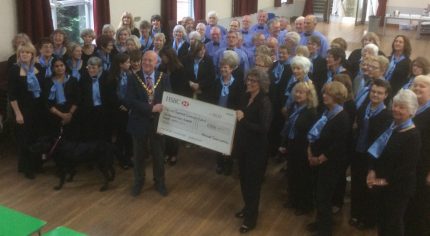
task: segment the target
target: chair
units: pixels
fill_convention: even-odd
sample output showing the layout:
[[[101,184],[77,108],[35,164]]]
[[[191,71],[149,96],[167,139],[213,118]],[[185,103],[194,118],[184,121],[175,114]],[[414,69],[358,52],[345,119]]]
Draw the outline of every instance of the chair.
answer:
[[[44,236],[87,236],[87,234],[81,233],[64,226],[60,226],[47,232],[42,235]]]

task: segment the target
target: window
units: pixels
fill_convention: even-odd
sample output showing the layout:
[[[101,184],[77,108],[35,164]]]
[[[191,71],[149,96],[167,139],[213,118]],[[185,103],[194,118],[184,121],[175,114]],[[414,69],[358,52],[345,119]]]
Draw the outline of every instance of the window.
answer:
[[[194,18],[194,13],[193,0],[177,0],[177,22],[181,21],[183,18],[184,17],[190,17]]]
[[[94,24],[93,19],[93,0],[51,0],[51,9],[54,29],[61,29],[65,31],[70,41],[81,42],[80,33],[81,30],[87,28],[93,28]]]

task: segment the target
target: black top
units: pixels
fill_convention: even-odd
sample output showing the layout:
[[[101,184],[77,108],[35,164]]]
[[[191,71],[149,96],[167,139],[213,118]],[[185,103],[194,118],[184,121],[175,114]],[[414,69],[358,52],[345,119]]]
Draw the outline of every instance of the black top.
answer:
[[[200,97],[199,95],[199,99],[206,101],[208,101],[210,94],[208,90],[216,77],[215,70],[212,60],[209,56],[205,55],[199,63],[199,68],[197,74],[197,79],[194,73],[194,58],[186,57],[183,61],[185,72],[185,77],[189,81],[196,83],[198,83],[202,93]],[[188,91],[186,91],[186,96],[191,97],[194,95],[190,87],[188,87]]]
[[[321,131],[320,138],[313,143],[311,143],[311,151],[314,156],[319,156],[323,154],[327,157],[328,161],[337,161],[345,159],[347,148],[347,138],[349,131],[349,119],[348,114],[344,109],[336,115],[336,116],[329,120]]]
[[[394,131],[389,140],[386,146],[378,159],[372,158],[372,163],[371,167],[375,172],[377,178],[383,178],[388,182],[388,186],[382,187],[387,191],[394,193],[392,194],[411,196],[415,190],[416,184],[416,166],[420,155],[421,145],[421,141],[419,132],[417,128],[413,128],[402,132]]]
[[[430,170],[430,109],[427,109],[421,113],[417,115],[413,118],[413,121],[420,133],[421,137],[421,142],[422,144],[420,164],[419,167],[422,167],[423,171],[427,174]]]
[[[307,135],[312,126],[315,122],[317,117],[317,113],[315,108],[304,108],[300,113],[295,123],[295,139],[288,139],[287,149],[288,151],[288,158],[292,158],[307,159],[307,150],[308,144]]]
[[[166,65],[162,64],[161,64],[158,69],[158,70],[168,74],[170,79],[171,89],[173,93],[178,94],[184,96],[189,96],[189,88],[190,90],[189,82],[186,77],[185,74],[185,68],[176,69],[175,71],[169,72],[167,70]]]
[[[103,72],[99,79],[99,86],[100,90],[101,102],[102,103],[101,107],[108,110],[108,111],[112,111],[115,96],[116,96],[115,90],[114,83],[109,82],[107,72]],[[84,73],[83,77],[81,78],[79,82],[81,94],[80,107],[82,110],[86,110],[90,109],[94,107],[92,93],[93,93],[92,86],[93,80],[88,73]]]
[[[291,65],[285,65],[284,68],[283,72],[280,79],[278,83],[274,83],[275,79],[274,72],[275,69],[279,63],[279,61],[278,61],[276,62],[275,62],[270,70],[269,77],[270,75],[271,83],[269,89],[269,97],[271,101],[273,109],[274,114],[279,115],[280,115],[281,111],[281,108],[284,106],[285,102],[285,93],[286,87],[292,75],[292,72]]]
[[[245,85],[242,79],[234,77],[235,79],[229,88],[229,93],[227,101],[227,108],[233,109],[235,110],[239,109],[240,101],[241,96],[242,96],[245,89]],[[223,87],[221,84],[220,78],[213,81],[213,82],[210,89],[211,96],[210,97],[210,102],[218,106],[218,102],[221,94],[221,91]]]
[[[139,39],[140,37],[140,32],[138,28],[134,27],[135,28],[131,29],[131,34],[137,36]]]
[[[395,68],[392,75],[390,82],[392,94],[391,98],[395,96],[400,89],[407,83],[409,79],[408,75],[409,75],[411,59],[408,57],[398,63]],[[389,57],[390,62],[391,62],[393,55]]]
[[[312,60],[313,67],[309,74],[309,78],[313,81],[318,97],[321,98],[321,94],[322,88],[325,83],[327,79],[327,67],[326,60],[320,56],[319,56]]]
[[[69,111],[72,105],[76,105],[77,107],[79,100],[79,84],[76,78],[72,77],[70,77],[68,81],[63,85],[64,89],[64,94],[66,99],[66,103],[63,105],[56,104],[56,99],[50,100],[49,97],[51,89],[54,84],[54,83],[51,78],[46,79],[44,82],[44,101],[45,101],[48,108],[49,109],[53,107],[55,107],[59,110],[63,112]]]
[[[270,126],[271,120],[271,106],[270,101],[267,95],[261,92],[254,98],[254,101],[248,105],[250,94],[246,92],[242,98],[239,107],[244,114],[244,118],[237,123],[235,141],[235,145],[238,148],[245,148],[251,151],[259,152],[265,153],[265,148],[267,144],[267,134]]]
[[[368,133],[367,138],[366,149],[368,149],[373,142],[389,127],[392,121],[392,119],[391,112],[387,109],[385,109],[375,116],[371,117],[369,120]],[[364,118],[368,102],[366,104],[360,107],[357,112],[357,131],[356,136],[358,137],[362,131]]]
[[[34,97],[32,92],[28,91],[27,82],[27,77],[20,74],[21,68],[18,64],[14,64],[9,71],[8,86],[8,96],[10,101],[17,101],[20,109],[24,116],[25,116],[27,112],[30,112],[35,109],[39,109],[38,106],[41,100],[42,99],[36,98]],[[42,91],[41,92],[41,98],[43,93],[42,75],[40,72],[40,65],[35,63],[35,74],[39,82],[40,87]]]

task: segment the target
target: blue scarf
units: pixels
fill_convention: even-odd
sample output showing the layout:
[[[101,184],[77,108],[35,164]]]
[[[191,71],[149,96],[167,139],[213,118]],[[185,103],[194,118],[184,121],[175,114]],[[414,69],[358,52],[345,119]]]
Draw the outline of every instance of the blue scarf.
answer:
[[[287,99],[286,100],[285,105],[284,107],[288,108],[292,105],[293,101],[293,97],[291,93],[295,85],[299,82],[295,77],[296,76],[292,75],[286,87],[285,94],[284,94]],[[310,80],[308,76],[309,75],[305,75],[304,80],[302,81],[306,82],[310,81]]]
[[[355,101],[356,107],[357,109],[361,107],[361,106],[364,102],[368,96],[369,95],[370,87],[370,83],[367,83],[367,86],[362,87],[357,93],[355,97]]]
[[[101,73],[99,73],[96,78],[92,78],[92,94],[93,106],[98,106],[102,105],[101,96],[100,94],[99,79],[101,75]]]
[[[118,94],[120,99],[124,99],[126,95],[127,89],[127,87],[128,77],[126,72],[121,72],[120,77],[119,83],[119,87]]]
[[[178,55],[178,52],[184,43],[184,40],[183,40],[180,42],[178,43],[180,44],[176,45],[176,40],[174,40],[172,46],[172,48],[176,51],[176,55]]]
[[[333,81],[333,77],[338,74],[345,70],[342,66],[339,66],[334,73],[329,69],[327,72],[327,78],[326,83],[332,82]]]
[[[58,49],[54,49],[54,50],[53,54],[58,58],[63,58],[64,55],[66,50],[64,46],[62,46]]]
[[[409,88],[412,84],[414,82],[415,76],[411,76],[409,80],[402,88],[405,89],[409,89]]]
[[[201,59],[194,59],[194,66],[193,68],[196,81],[198,77],[199,62],[200,64]]]
[[[280,62],[278,62],[275,68],[274,67],[273,73],[275,80],[273,82],[276,84],[278,84],[281,79],[283,71],[284,71],[284,64]]]
[[[81,75],[79,71],[81,66],[82,60],[80,59],[77,60],[76,65],[75,67],[73,64],[73,60],[69,59],[67,62],[68,66],[71,70],[71,76],[75,77],[78,80],[76,81],[80,81]]]
[[[105,51],[99,50],[98,53],[100,58],[102,59],[103,69],[105,71],[109,70],[111,65],[110,54],[103,52]]]
[[[430,100],[426,102],[427,103],[419,107],[417,111],[416,112],[415,116],[420,114],[426,110],[430,107]]]
[[[66,101],[66,99],[64,91],[64,84],[66,84],[70,77],[71,76],[66,75],[63,83],[54,79],[52,79],[53,84],[50,90],[50,93],[48,99],[51,100],[56,100],[56,104],[60,104],[61,105],[65,103]]]
[[[369,147],[368,152],[373,158],[378,159],[382,153],[386,146],[394,130],[401,130],[409,127],[413,125],[413,123],[412,119],[408,119],[408,120],[399,125],[395,125],[394,121],[392,123],[388,129],[377,138],[373,144]]]
[[[398,63],[406,58],[404,55],[401,55],[399,59],[397,59],[395,55],[392,55],[390,63],[388,68],[385,74],[385,79],[389,81],[392,79],[392,76],[396,66]]]
[[[229,87],[231,86],[235,79],[232,75],[230,78],[230,81],[226,83],[223,80],[222,76],[220,76],[220,80],[222,87],[221,92],[221,96],[228,96],[229,94]]]
[[[34,64],[32,64],[29,68],[26,64],[22,63],[19,63],[21,68],[25,71],[27,75],[26,74],[27,90],[30,92],[32,92],[34,98],[39,98],[41,93],[41,90],[39,82],[34,72]]]
[[[39,62],[44,69],[46,69],[45,74],[45,78],[48,78],[52,76],[52,69],[51,69],[53,57],[52,57],[46,62],[44,57],[42,55],[39,60]]]
[[[142,37],[144,36],[141,36],[140,41],[140,42],[142,46],[144,51],[148,50],[152,44],[153,42],[152,38],[153,37],[149,36],[148,40],[146,40]]]
[[[369,129],[369,119],[377,115],[381,112],[386,108],[383,102],[382,102],[377,106],[375,110],[371,110],[371,102],[369,102],[366,109],[363,121],[363,125],[357,140],[356,152],[365,153],[367,146],[367,141]]]
[[[310,56],[311,62],[312,62],[309,70],[311,73],[314,73],[314,61],[318,56],[317,52],[316,54],[315,52],[314,54]]]
[[[320,137],[321,132],[329,120],[330,120],[343,110],[343,107],[337,104],[336,104],[332,111],[330,111],[326,110],[318,121],[316,122],[308,133],[307,137],[309,142],[313,143],[319,139]]]
[[[288,134],[288,138],[290,139],[294,139],[296,134],[296,129],[295,125],[298,118],[300,114],[306,107],[306,105],[303,105],[299,107],[298,104],[295,104],[294,107],[294,111],[289,117],[287,122],[286,133]]]

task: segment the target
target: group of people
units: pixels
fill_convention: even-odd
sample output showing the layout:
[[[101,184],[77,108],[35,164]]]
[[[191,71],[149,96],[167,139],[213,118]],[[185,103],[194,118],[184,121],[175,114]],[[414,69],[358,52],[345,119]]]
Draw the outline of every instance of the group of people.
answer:
[[[215,12],[208,12],[207,22],[198,23],[188,17],[175,26],[172,33],[165,31],[159,15],[152,16],[150,22],[143,20],[137,29],[132,15],[128,12],[123,13],[118,29],[108,23],[97,38],[93,30],[87,28],[81,32],[82,43],[68,42],[66,34],[57,28],[49,38],[42,38],[35,47],[25,34],[17,34],[12,43],[16,53],[9,58],[8,73],[9,100],[15,120],[18,149],[18,170],[31,180],[42,163],[41,158],[29,150],[40,136],[57,137],[80,141],[112,142],[118,149],[120,166],[126,169],[133,166],[134,181],[131,193],[134,197],[140,194],[145,181],[145,158],[152,155],[155,188],[163,197],[168,194],[165,182],[165,160],[172,165],[176,163],[180,144],[178,140],[160,135],[156,131],[159,113],[164,109],[161,102],[163,92],[168,91],[235,110],[238,121],[231,156],[218,153],[216,173],[231,175],[234,159],[238,160],[240,183],[245,206],[234,215],[244,220],[239,232],[246,233],[257,225],[261,187],[269,158],[277,156],[285,159],[288,197],[284,206],[293,209],[296,215],[307,214],[316,209],[316,220],[306,228],[317,235],[332,235],[332,215],[342,208],[346,185],[347,168],[351,170],[351,225],[359,229],[377,226],[379,235],[429,235],[430,215],[430,153],[429,146],[430,130],[430,64],[427,58],[418,57],[411,61],[411,45],[408,38],[402,35],[395,36],[388,58],[379,48],[379,37],[373,33],[364,34],[361,48],[355,50],[346,58],[347,42],[342,38],[336,38],[329,43],[325,35],[316,30],[317,20],[315,16],[298,17],[291,25],[282,17],[268,18],[268,13],[261,9],[257,14],[257,23],[253,25],[250,16],[231,20],[228,30],[217,23],[218,19]]]

